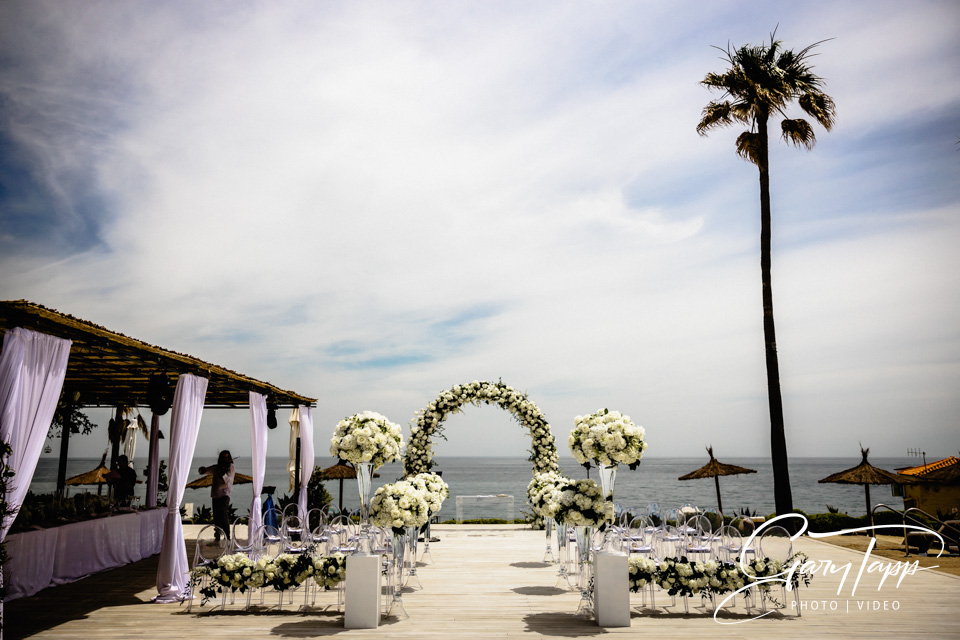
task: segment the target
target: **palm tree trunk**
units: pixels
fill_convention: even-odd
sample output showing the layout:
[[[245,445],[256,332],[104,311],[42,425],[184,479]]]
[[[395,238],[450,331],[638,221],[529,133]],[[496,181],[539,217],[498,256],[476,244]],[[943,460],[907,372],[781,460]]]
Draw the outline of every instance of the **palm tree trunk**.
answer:
[[[771,452],[774,486],[775,509],[777,514],[789,513],[793,510],[785,435],[774,319],[771,268],[771,208],[769,178],[767,119],[765,114],[757,120],[760,143],[758,162],[760,179],[761,221],[761,262],[763,323],[769,411],[771,424]]]

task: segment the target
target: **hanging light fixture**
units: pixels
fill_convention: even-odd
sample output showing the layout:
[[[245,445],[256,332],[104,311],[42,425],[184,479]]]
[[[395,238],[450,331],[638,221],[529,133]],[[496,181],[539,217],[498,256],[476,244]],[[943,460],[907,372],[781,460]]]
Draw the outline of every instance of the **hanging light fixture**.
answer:
[[[272,399],[268,399],[267,404],[267,425],[269,429],[273,429],[277,428],[278,424],[276,414],[277,409],[277,405]]]
[[[172,403],[173,395],[167,374],[157,371],[151,375],[148,383],[147,398],[147,402],[152,412],[157,415],[164,415],[169,409]]]

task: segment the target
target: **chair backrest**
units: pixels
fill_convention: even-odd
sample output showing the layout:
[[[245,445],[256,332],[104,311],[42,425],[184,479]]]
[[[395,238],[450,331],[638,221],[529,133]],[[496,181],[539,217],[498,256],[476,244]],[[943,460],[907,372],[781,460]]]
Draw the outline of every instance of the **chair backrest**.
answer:
[[[197,536],[194,558],[194,566],[214,562],[220,557],[229,551],[231,547],[231,543],[226,534],[221,528],[214,525],[207,525],[201,529]]]
[[[231,536],[234,548],[238,551],[247,551],[250,547],[250,534],[247,517],[238,517],[233,522],[231,528]]]
[[[792,543],[789,532],[783,527],[779,526],[773,526],[764,529],[757,540],[758,553],[760,556],[783,561],[787,560],[792,554]]]
[[[301,552],[309,542],[306,535],[307,530],[305,529],[301,520],[297,515],[290,515],[284,519],[281,529],[281,542],[284,552]]]
[[[296,502],[292,502],[282,509],[282,515],[284,519],[290,516],[300,516],[299,504]]]
[[[328,521],[333,517],[340,514],[340,510],[338,506],[332,503],[329,503],[324,505],[320,508],[323,513]]]
[[[731,526],[727,525],[722,527],[719,531],[719,540],[720,542],[719,550],[720,559],[728,561],[737,562],[743,546],[743,542],[739,530]]]
[[[282,537],[280,529],[272,525],[266,524],[260,526],[255,536],[255,540],[257,547],[257,556],[275,557],[281,553],[282,547]]]
[[[327,521],[323,511],[318,508],[315,508],[308,510],[305,523],[305,528],[313,530],[320,526],[324,525]]]
[[[663,526],[671,527],[675,529],[679,527],[682,523],[680,522],[681,518],[679,510],[675,508],[671,508],[664,512],[661,517]]]
[[[661,508],[659,503],[654,502],[647,505],[646,510],[646,515],[653,517],[660,517],[661,513]]]
[[[756,529],[756,525],[753,520],[754,519],[741,515],[736,517],[731,521],[730,525],[738,529],[742,537],[746,538],[753,534],[754,530]]]
[[[704,511],[701,515],[705,516],[711,523],[713,531],[716,532],[724,526],[724,519],[716,510],[711,508]]]
[[[271,525],[278,530],[282,523],[283,519],[283,514],[278,508],[271,508],[264,512],[262,520],[262,524]]]

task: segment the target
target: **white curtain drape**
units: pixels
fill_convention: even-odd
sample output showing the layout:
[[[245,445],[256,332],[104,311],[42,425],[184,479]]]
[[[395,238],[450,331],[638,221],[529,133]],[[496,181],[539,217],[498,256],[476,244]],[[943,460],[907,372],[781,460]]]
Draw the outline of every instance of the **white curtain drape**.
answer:
[[[295,489],[296,465],[296,444],[300,434],[299,409],[296,407],[292,409],[291,414],[288,420],[290,427],[289,452],[287,468],[289,479],[289,491],[292,493]]]
[[[171,415],[169,453],[169,488],[167,496],[168,513],[165,522],[157,579],[158,595],[154,597],[153,602],[163,603],[179,601],[185,597],[189,578],[189,568],[179,510],[193,458],[208,383],[207,379],[189,374],[182,374],[177,383]]]
[[[72,341],[17,327],[6,332],[0,357],[0,438],[11,446],[12,451],[7,463],[17,474],[9,481],[7,500],[13,510],[20,506],[29,488],[61,393]],[[12,523],[12,519],[0,526],[0,541],[4,538]]]
[[[251,450],[253,477],[253,497],[248,524],[248,529],[252,534],[262,525],[261,496],[265,474],[267,439],[267,426],[266,422],[267,412],[265,395],[250,391],[249,400],[251,415]]]
[[[301,517],[305,517],[307,512],[308,485],[311,477],[315,462],[314,456],[313,429],[311,410],[309,406],[299,406],[299,418],[301,445],[301,486],[298,501]]]
[[[127,456],[129,462],[133,464],[136,448],[136,438],[138,430],[135,426],[131,425],[126,431],[123,437],[121,447],[123,455]]]

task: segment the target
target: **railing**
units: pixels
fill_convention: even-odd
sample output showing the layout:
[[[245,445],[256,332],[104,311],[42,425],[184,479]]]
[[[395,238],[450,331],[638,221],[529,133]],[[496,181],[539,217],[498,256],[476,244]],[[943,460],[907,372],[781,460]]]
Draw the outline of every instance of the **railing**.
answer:
[[[956,525],[945,522],[934,516],[916,507],[912,507],[901,512],[901,511],[885,504],[876,504],[871,511],[871,519],[880,508],[902,514],[905,556],[910,557],[910,547],[907,531],[908,519],[911,524],[925,527],[931,522],[937,523],[940,527],[936,533],[940,534],[944,539],[943,543],[943,550],[947,549],[950,541],[956,543],[960,542],[960,529]],[[920,519],[912,513],[922,516],[925,520]]]

